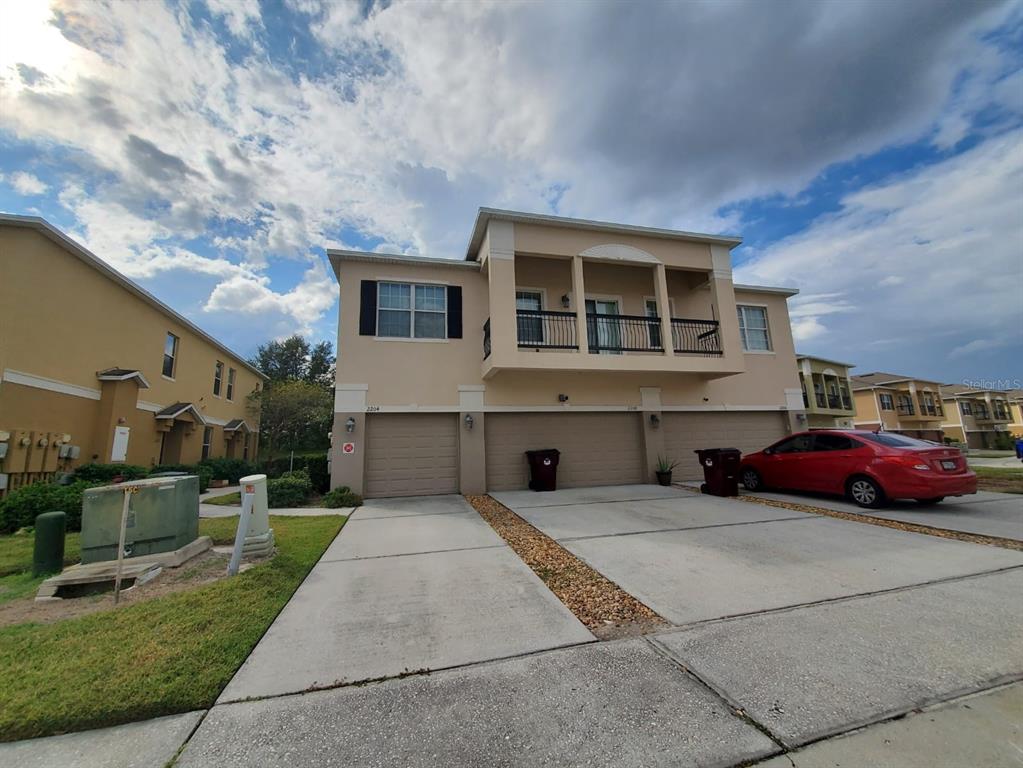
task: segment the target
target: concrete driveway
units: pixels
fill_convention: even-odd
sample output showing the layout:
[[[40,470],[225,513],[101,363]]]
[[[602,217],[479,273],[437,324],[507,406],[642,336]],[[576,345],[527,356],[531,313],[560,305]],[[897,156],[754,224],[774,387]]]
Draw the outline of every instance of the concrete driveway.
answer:
[[[371,500],[357,510],[219,698],[219,702],[269,696],[467,664],[595,640],[591,634],[459,495],[418,499]]]
[[[968,496],[947,498],[944,502],[930,506],[922,506],[912,501],[895,501],[878,510],[865,509],[840,497],[798,493],[758,492],[751,494],[741,490],[741,494],[820,507],[827,509],[963,532],[1019,540],[1023,540],[1023,495],[982,491]]]

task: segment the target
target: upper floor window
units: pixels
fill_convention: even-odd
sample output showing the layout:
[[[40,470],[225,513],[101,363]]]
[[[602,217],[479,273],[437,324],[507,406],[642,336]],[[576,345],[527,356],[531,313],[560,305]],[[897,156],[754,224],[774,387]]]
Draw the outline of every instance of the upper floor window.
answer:
[[[447,291],[445,286],[379,282],[377,335],[381,337],[402,338],[445,339],[447,324]]]
[[[518,341],[519,345],[538,344],[544,344],[544,338],[543,317],[538,314],[519,314],[523,311],[529,313],[542,311],[542,292],[533,290],[516,290],[517,330]]]
[[[166,335],[163,359],[162,375],[169,378],[174,378],[175,373],[179,339],[173,334],[168,332]]]
[[[887,411],[891,411],[895,410],[893,395],[889,393],[879,393],[879,400],[881,409]]]
[[[236,371],[235,369],[229,367],[228,371],[226,397],[229,401],[234,399],[234,395]]]
[[[970,402],[964,400],[960,402],[960,410],[963,415],[972,415],[972,407]]]
[[[216,397],[220,397],[223,383],[224,363],[220,361],[216,361],[215,366],[215,374],[213,388],[213,395]]]
[[[747,351],[771,351],[767,319],[767,307],[742,305],[737,306],[740,333],[743,349]]]

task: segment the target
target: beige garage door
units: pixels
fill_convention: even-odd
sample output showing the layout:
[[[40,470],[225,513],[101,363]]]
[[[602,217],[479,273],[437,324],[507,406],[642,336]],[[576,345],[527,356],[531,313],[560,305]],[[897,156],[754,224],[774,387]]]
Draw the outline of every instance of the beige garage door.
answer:
[[[458,492],[457,449],[457,414],[371,414],[367,418],[366,497],[377,497],[445,494]]]
[[[556,448],[561,451],[557,480],[558,487],[572,487],[642,483],[643,465],[641,426],[639,413],[515,413],[487,414],[485,423],[487,484],[488,490],[510,490],[527,488],[528,470],[524,452],[533,449]]]
[[[703,474],[694,451],[705,448],[737,448],[745,454],[760,450],[788,434],[787,420],[783,412],[718,412],[710,413],[666,412],[661,415],[666,451],[671,458],[680,462],[673,475],[679,480],[702,480]]]

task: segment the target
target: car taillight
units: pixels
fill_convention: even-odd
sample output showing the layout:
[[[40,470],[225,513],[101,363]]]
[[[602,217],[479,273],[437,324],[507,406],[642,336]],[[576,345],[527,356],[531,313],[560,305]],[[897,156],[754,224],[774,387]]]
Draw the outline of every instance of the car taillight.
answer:
[[[932,468],[918,457],[909,455],[885,455],[880,458],[885,461],[918,470],[929,470]]]

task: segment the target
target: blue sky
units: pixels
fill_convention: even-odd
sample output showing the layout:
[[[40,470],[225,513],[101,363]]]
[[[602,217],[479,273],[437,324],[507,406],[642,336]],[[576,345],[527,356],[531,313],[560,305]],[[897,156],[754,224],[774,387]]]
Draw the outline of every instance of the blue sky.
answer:
[[[268,339],[296,332],[334,341],[337,292],[322,249],[333,246],[460,258],[479,205],[744,236],[733,256],[738,280],[799,287],[790,309],[799,351],[855,362],[858,371],[891,370],[947,381],[1022,378],[1023,340],[1023,2],[802,2],[494,4],[215,0],[176,3],[25,2],[7,6],[0,34],[0,211],[41,215],[227,343],[247,354]]]

